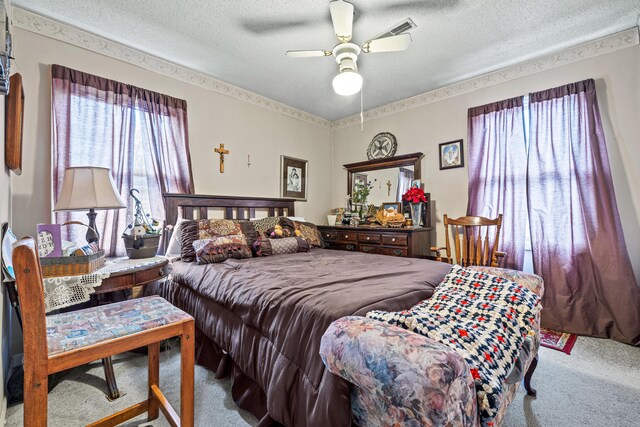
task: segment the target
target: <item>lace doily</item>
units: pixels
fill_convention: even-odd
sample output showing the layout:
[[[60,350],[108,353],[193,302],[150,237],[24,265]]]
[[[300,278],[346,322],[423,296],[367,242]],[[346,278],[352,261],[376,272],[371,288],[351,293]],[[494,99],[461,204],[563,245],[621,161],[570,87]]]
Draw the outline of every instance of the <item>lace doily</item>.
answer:
[[[100,285],[104,279],[110,277],[112,273],[133,270],[141,267],[159,264],[167,259],[163,257],[157,256],[156,257],[143,259],[135,259],[121,258],[111,259],[100,269],[90,274],[75,276],[53,277],[44,279],[44,291],[45,311],[48,312],[82,303],[90,300],[90,295],[94,293],[94,289]]]

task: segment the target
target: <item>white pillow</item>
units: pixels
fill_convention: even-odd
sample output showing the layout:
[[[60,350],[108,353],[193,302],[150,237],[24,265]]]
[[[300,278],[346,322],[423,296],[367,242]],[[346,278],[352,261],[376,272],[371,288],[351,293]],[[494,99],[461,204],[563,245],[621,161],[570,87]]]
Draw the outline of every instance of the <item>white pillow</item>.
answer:
[[[168,245],[167,250],[165,256],[170,258],[175,256],[179,257],[181,253],[181,229],[184,222],[189,221],[181,217],[177,222],[172,231],[172,235]]]
[[[302,222],[306,222],[305,218],[303,217],[297,217],[293,216],[291,217],[286,217],[289,219],[293,221]]]

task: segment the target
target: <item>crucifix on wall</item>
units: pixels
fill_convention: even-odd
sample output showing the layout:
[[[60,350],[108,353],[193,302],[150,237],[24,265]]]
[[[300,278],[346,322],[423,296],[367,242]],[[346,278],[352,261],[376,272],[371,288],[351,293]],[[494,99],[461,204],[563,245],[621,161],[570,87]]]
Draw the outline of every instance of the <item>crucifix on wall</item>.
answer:
[[[230,152],[230,151],[225,149],[223,144],[221,143],[219,148],[215,148],[215,150],[214,151],[220,155],[220,173],[224,173],[224,156],[231,153]]]

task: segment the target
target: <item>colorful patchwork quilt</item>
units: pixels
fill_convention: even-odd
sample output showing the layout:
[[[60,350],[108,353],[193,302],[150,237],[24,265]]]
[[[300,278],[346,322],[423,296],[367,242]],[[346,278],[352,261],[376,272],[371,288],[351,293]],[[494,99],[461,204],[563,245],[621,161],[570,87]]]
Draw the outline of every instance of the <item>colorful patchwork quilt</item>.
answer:
[[[533,331],[536,316],[540,308],[540,298],[534,293],[517,283],[479,271],[468,270],[458,266],[454,266],[429,300],[425,300],[408,310],[397,312],[371,311],[367,317],[403,327],[449,346],[458,352],[467,363],[475,382],[479,413],[482,425],[488,427],[495,426],[494,420],[500,407],[504,381],[511,371],[526,336]]]

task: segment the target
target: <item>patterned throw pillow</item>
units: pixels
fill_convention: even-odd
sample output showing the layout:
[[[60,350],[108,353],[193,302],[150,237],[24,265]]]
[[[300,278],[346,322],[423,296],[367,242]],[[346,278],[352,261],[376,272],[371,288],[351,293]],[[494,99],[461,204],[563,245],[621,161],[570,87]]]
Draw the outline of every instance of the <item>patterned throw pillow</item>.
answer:
[[[253,246],[255,255],[259,257],[276,255],[289,254],[300,252],[308,252],[310,249],[309,243],[305,239],[298,237],[290,237],[286,238],[275,239],[265,238],[261,238],[255,241]]]
[[[198,239],[198,225],[197,221],[191,220],[183,223],[181,231],[181,246],[180,257],[182,261],[187,262],[194,262],[196,259],[196,255],[195,250],[193,246],[193,242]]]
[[[208,219],[204,220],[198,220],[198,240],[207,239],[219,236],[225,236],[242,234],[239,223],[237,221],[224,219]]]
[[[292,221],[296,230],[300,231],[300,237],[301,237],[308,241],[311,246],[323,248],[324,246],[324,242],[321,234],[315,224],[308,222],[304,222]]]
[[[181,235],[181,260],[187,262],[192,262],[196,260],[196,253],[193,245],[196,240],[214,239],[221,236],[240,236],[245,239],[245,243],[250,249],[256,238],[256,233],[252,224],[248,221],[227,220],[215,219],[204,219],[202,220],[190,220],[183,223]]]
[[[267,230],[275,228],[276,225],[280,225],[281,220],[286,217],[280,216],[273,217],[268,217],[254,220],[250,221],[256,231],[258,236],[264,236]]]
[[[406,328],[449,346],[465,358],[475,381],[479,409],[483,426],[491,426],[501,405],[503,383],[513,367],[525,338],[531,330],[540,307],[538,296],[519,284],[484,272],[468,270],[455,265],[430,298],[405,311],[395,312],[371,311],[366,316]]]
[[[237,235],[222,236],[206,239],[200,239],[193,242],[193,244],[198,264],[206,264],[222,262],[230,258],[236,259],[251,258],[252,254],[250,246],[247,245],[247,241],[244,235]]]

